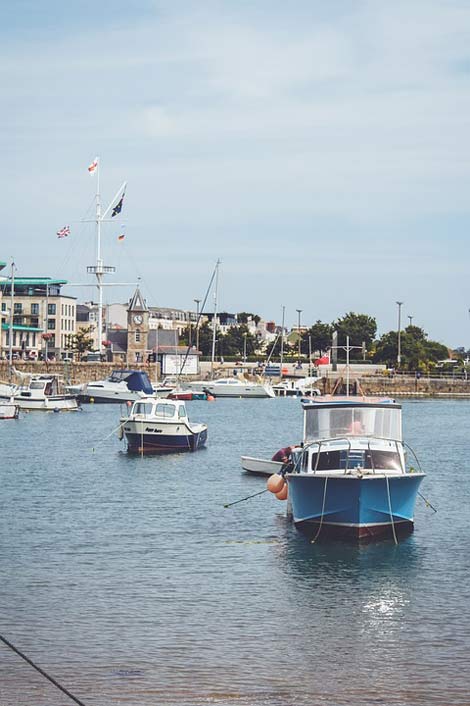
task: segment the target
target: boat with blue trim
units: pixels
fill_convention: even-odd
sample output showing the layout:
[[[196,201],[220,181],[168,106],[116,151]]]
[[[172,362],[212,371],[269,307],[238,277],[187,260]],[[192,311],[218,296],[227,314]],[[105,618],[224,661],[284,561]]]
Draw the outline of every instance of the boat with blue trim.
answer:
[[[132,402],[149,395],[166,396],[171,392],[172,388],[164,386],[155,387],[151,382],[146,371],[135,369],[123,369],[121,370],[113,370],[110,376],[103,380],[91,381],[82,385],[68,387],[69,391],[77,395],[80,402],[108,403],[112,402],[119,403]]]
[[[207,425],[200,423],[190,423],[184,401],[177,400],[161,399],[149,396],[133,403],[128,417],[122,417],[119,432],[121,438],[126,437],[129,452],[134,453],[168,452],[183,451],[195,451],[205,445],[207,438]]]
[[[418,471],[407,465],[407,456],[402,438],[402,424],[401,405],[388,398],[354,397],[319,397],[302,400],[304,423],[303,446],[293,454],[293,463],[284,475],[288,485],[289,511],[297,527],[316,537],[325,534],[361,539],[382,536],[397,538],[397,533],[413,529],[415,501],[425,473],[421,471],[417,458]]]

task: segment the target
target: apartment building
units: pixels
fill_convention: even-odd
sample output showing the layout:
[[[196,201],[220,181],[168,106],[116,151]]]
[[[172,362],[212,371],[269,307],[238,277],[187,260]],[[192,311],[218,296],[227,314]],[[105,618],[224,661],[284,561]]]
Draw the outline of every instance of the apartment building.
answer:
[[[42,277],[15,277],[12,285],[12,278],[2,278],[0,282],[1,296],[0,304],[1,312],[1,355],[6,358],[10,349],[10,330],[12,334],[12,351],[15,357],[22,357],[34,358],[38,357],[61,358],[71,346],[71,337],[76,333],[76,298],[62,295],[61,288],[67,281]]]

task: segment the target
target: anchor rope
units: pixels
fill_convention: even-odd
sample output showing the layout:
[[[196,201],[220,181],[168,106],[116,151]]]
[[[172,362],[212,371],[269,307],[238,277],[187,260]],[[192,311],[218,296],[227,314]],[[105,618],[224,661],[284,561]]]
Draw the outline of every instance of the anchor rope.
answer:
[[[0,635],[0,640],[9,648],[19,656],[43,676],[72,700],[80,706],[85,706],[84,702],[83,702],[76,697],[56,680],[37,665],[29,658],[17,648],[8,640],[4,636]]]

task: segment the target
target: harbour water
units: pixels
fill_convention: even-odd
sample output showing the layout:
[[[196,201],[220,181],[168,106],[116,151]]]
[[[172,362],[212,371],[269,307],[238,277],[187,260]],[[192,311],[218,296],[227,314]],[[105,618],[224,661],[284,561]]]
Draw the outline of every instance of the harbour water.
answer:
[[[119,407],[87,405],[81,413],[25,414],[20,420],[1,422],[0,632],[88,706],[138,705],[199,706],[271,706],[466,705],[470,704],[470,511],[468,444],[469,401],[403,401],[404,438],[415,449],[427,475],[420,490],[438,510],[437,514],[418,501],[414,533],[395,546],[392,540],[359,546],[338,542],[310,543],[285,520],[285,504],[266,493],[226,510],[224,504],[263,489],[265,480],[241,473],[240,454],[270,456],[278,447],[300,441],[302,416],[299,400],[281,397],[273,400],[223,400],[187,403],[191,420],[209,423],[208,448],[193,454],[131,457],[112,431],[119,423]],[[0,706],[63,706],[72,702],[5,646],[0,644]]]

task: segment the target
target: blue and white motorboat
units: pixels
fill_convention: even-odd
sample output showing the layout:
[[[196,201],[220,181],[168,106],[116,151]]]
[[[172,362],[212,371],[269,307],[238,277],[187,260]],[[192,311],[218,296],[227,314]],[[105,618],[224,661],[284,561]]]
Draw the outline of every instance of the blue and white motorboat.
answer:
[[[424,473],[408,467],[402,435],[401,405],[388,398],[346,397],[318,397],[302,401],[304,416],[303,448],[295,452],[293,465],[285,475],[288,485],[289,508],[296,526],[310,534],[327,534],[361,539],[379,536],[397,537],[398,531],[412,531],[415,502]]]
[[[164,396],[171,392],[171,388],[167,387],[154,388],[146,372],[142,370],[128,369],[121,370],[113,370],[110,376],[103,380],[91,381],[82,385],[69,387],[69,391],[77,394],[80,402],[110,403],[111,402],[119,403],[132,402],[149,395]]]
[[[161,399],[149,396],[133,403],[128,417],[121,417],[120,436],[126,438],[129,452],[138,453],[187,451],[195,451],[205,445],[207,438],[207,425],[200,423],[190,423],[184,401],[177,400]]]

